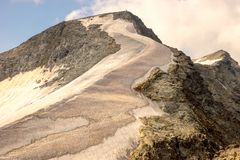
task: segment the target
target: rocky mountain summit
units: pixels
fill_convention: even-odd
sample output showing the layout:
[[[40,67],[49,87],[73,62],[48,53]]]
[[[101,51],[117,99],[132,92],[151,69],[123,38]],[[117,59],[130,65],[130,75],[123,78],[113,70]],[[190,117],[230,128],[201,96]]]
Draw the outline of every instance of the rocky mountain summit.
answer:
[[[166,160],[170,159],[183,160],[214,160],[240,159],[240,65],[225,51],[221,50],[193,61],[181,51],[163,44],[153,31],[145,26],[141,19],[127,11],[98,15],[60,23],[33,37],[19,46],[0,55],[0,160],[40,160],[44,159],[59,160],[79,159],[88,160],[117,160],[121,159],[142,160]]]

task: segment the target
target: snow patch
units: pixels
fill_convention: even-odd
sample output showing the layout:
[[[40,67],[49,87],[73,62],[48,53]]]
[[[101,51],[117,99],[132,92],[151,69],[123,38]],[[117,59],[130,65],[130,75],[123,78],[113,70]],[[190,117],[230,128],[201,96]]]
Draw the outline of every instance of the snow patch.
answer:
[[[0,127],[4,124],[12,121],[15,120],[15,115],[19,113],[24,107],[29,105],[43,98],[53,91],[55,87],[54,86],[41,88],[39,87],[42,85],[46,82],[57,76],[56,70],[59,70],[56,67],[51,71],[44,68],[40,68],[35,69],[35,70],[23,73],[21,73],[11,78],[6,79],[0,82]]]
[[[222,58],[216,59],[212,59],[202,58],[197,60],[193,63],[203,64],[201,65],[211,65],[222,60]]]

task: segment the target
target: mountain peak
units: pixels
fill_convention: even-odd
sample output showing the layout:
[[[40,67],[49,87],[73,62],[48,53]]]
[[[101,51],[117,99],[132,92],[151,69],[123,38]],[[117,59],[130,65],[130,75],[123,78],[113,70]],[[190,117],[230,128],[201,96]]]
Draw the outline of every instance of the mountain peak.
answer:
[[[227,63],[237,65],[238,63],[231,57],[230,53],[226,52],[228,51],[223,50],[219,50],[215,52],[207,55],[196,60],[193,62],[205,65],[212,65],[222,63]]]
[[[229,53],[227,51],[223,50],[219,50],[211,54],[207,55],[207,57],[215,59],[214,58],[216,59],[217,57],[218,59],[222,58],[222,59],[231,57]]]
[[[87,17],[83,18],[80,19],[83,19],[90,18],[98,16],[100,17],[104,17],[109,15],[113,15],[113,20],[121,19],[129,22],[132,23],[137,33],[144,36],[148,37],[160,43],[162,43],[160,39],[158,37],[153,31],[152,29],[146,27],[146,26],[140,18],[129,11],[119,11],[117,12],[112,12],[101,14],[94,16]]]

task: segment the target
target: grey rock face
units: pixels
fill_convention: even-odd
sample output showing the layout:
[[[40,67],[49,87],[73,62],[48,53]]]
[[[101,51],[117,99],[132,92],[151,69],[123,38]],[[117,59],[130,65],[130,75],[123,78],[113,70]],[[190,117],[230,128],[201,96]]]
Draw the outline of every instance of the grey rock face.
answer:
[[[236,112],[240,113],[240,108],[239,104],[240,100],[239,94],[240,94],[239,90],[240,86],[240,67],[237,62],[230,57],[230,54],[224,51],[219,51],[215,53],[207,56],[206,55],[207,58],[215,56],[217,54],[223,58],[219,61],[212,65],[205,65],[197,64],[195,65],[201,74],[201,75],[208,84],[208,88],[212,93],[215,100],[221,102],[226,106],[232,106],[226,108],[230,109],[234,109]]]
[[[0,54],[0,81],[6,79],[4,78],[12,77],[21,72],[30,71],[38,67],[43,67],[52,69],[55,66],[63,66],[63,68],[58,71],[58,77],[53,80],[46,83],[45,85],[50,85],[58,80],[61,85],[65,84],[71,81],[85,72],[102,59],[108,55],[112,54],[116,52],[120,49],[120,45],[116,44],[115,40],[106,33],[100,30],[98,25],[94,25],[90,26],[88,30],[77,20],[72,21],[64,22],[52,27],[41,33],[33,37],[16,48],[13,49],[4,53]]]

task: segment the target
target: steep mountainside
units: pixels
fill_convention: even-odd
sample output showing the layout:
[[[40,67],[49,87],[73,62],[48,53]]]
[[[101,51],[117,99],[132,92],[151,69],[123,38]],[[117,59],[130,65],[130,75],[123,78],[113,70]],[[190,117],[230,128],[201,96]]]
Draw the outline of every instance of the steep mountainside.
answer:
[[[88,160],[108,160],[131,159],[135,160],[182,159],[240,159],[240,68],[237,62],[233,60],[227,52],[219,51],[194,61],[177,49],[164,45],[151,29],[147,28],[141,20],[130,12],[125,11],[98,15],[61,23],[33,37],[19,46],[0,55],[0,160],[40,160],[44,159],[59,160],[79,159]]]
[[[0,155],[0,159],[51,159],[55,158],[62,159],[115,159],[128,156],[130,151],[138,141],[138,129],[141,124],[139,117],[162,114],[162,112],[149,101],[131,90],[131,84],[154,66],[159,66],[164,69],[171,63],[171,52],[169,48],[165,47],[153,32],[144,26],[141,20],[129,12],[117,12],[61,23],[43,32],[16,48],[2,54],[2,63],[4,75],[0,84],[1,93],[0,122]],[[12,65],[8,67],[6,61],[13,61]],[[23,58],[19,61],[23,56],[39,58]]]

